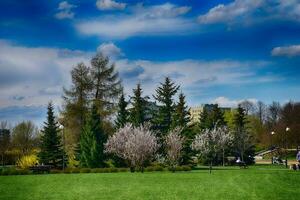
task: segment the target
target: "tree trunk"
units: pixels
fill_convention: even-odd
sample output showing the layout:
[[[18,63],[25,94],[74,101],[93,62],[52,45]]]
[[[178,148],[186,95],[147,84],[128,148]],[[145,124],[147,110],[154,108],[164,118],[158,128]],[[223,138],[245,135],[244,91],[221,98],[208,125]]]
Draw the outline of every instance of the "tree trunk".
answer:
[[[4,167],[4,154],[3,153],[1,154],[2,160],[2,167]]]
[[[223,147],[223,166],[225,166],[225,149]]]
[[[211,175],[212,171],[212,161],[210,163],[209,172]]]

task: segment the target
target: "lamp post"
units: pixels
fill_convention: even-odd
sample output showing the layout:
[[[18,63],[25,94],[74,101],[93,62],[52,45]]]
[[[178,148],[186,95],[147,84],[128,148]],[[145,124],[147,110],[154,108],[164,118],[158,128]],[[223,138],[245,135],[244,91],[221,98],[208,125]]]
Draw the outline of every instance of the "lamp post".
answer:
[[[287,135],[290,130],[289,126],[288,128],[287,126],[285,132],[286,130],[285,139],[286,154],[286,161],[285,165],[286,163],[286,168],[288,168],[288,159],[287,161],[288,154],[288,150],[287,139]]]
[[[63,171],[64,173],[65,165],[65,144],[64,131],[64,127],[61,123],[61,125],[59,125],[59,127],[62,131],[62,136],[63,150],[63,165],[62,168],[63,166]]]
[[[272,138],[274,134],[275,136],[275,132],[273,130],[271,133],[271,149],[270,147],[271,155],[272,155],[271,158],[271,164],[273,164],[273,156],[272,152],[273,148],[273,142]]]

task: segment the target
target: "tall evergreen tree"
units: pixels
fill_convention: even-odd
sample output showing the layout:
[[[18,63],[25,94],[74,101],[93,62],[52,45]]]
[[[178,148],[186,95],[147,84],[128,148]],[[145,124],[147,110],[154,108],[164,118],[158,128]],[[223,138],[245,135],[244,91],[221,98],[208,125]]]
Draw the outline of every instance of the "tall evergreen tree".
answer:
[[[172,122],[172,117],[174,110],[175,105],[174,107],[173,97],[177,92],[179,90],[179,86],[175,85],[175,83],[168,77],[166,77],[164,83],[160,83],[160,85],[156,90],[156,95],[154,95],[154,97],[161,105],[158,113],[155,120],[158,125],[158,129],[160,130],[162,134],[166,134],[170,129]]]
[[[145,123],[146,117],[147,101],[148,97],[147,96],[145,97],[142,96],[143,90],[142,92],[141,85],[139,84],[137,84],[137,88],[132,90],[134,95],[131,97],[131,101],[132,107],[130,111],[130,121],[133,125],[138,126]]]
[[[62,146],[61,137],[59,134],[59,129],[57,121],[55,119],[52,102],[51,104],[50,102],[48,106],[47,116],[47,120],[44,124],[44,126],[42,132],[43,134],[41,138],[41,144],[40,148],[41,150],[38,155],[40,163],[46,164],[47,165],[51,165],[56,168],[61,168],[66,161],[66,159],[64,163],[62,158],[67,158],[64,151]]]
[[[176,127],[179,126],[184,128],[187,127],[187,126],[190,121],[190,115],[188,110],[188,106],[186,104],[185,97],[183,93],[180,93],[179,96],[179,101],[176,105],[175,107],[175,111],[173,116],[172,127]]]
[[[100,114],[103,119],[113,113],[116,103],[117,98],[118,98],[122,91],[121,82],[119,78],[119,73],[115,72],[115,68],[114,64],[109,64],[109,58],[102,55],[102,54],[98,54],[92,58],[91,63],[91,74],[93,82],[93,88],[92,97],[96,100],[96,104]]]
[[[116,127],[119,128],[123,127],[128,121],[129,119],[128,120],[129,116],[129,113],[127,109],[126,108],[128,104],[125,99],[124,94],[122,94],[119,100],[118,106],[118,110],[117,117],[115,121]]]
[[[3,168],[5,163],[5,162],[4,158],[5,154],[8,149],[10,145],[10,130],[5,128],[0,127],[0,148],[1,160],[1,164]]]
[[[104,143],[105,143],[107,139],[107,135],[103,132],[101,125],[101,119],[97,108],[95,104],[93,104],[91,114],[87,122],[84,127],[82,135],[80,141],[80,165],[84,167],[96,168],[97,167],[103,167],[105,166],[104,159],[105,161],[104,150]]]
[[[72,84],[70,89],[64,89],[64,93],[63,97],[64,101],[62,114],[63,118],[62,117],[62,122],[64,126],[65,133],[68,139],[67,144],[69,155],[78,145],[79,141],[82,130],[89,111],[89,98],[92,87],[92,82],[90,74],[90,69],[83,63],[79,63],[71,72]]]
[[[248,131],[246,113],[245,115],[245,110],[239,105],[237,109],[237,111],[234,116],[234,124],[235,128],[234,133],[234,144],[237,155],[241,158],[241,160],[249,164],[253,163],[254,159],[254,155],[255,151],[253,142],[253,138]]]

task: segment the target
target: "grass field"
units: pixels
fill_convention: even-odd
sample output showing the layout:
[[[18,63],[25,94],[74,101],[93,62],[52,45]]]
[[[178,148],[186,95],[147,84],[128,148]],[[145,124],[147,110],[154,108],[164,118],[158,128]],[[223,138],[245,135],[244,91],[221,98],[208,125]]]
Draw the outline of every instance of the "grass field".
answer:
[[[207,170],[197,170],[190,172],[179,172],[174,174],[169,172],[129,173],[75,174],[26,175],[22,176],[0,176],[0,199],[6,200],[10,199],[15,200],[21,199],[40,200],[61,200],[82,199],[86,200],[99,199],[124,199],[128,200],[137,199],[167,199],[171,200],[180,199],[236,199],[240,200],[245,199],[268,199],[273,200],[280,199],[285,200],[300,199],[300,172],[287,170],[282,168],[264,166],[256,167],[258,166],[247,169],[229,168],[215,170],[210,175]]]

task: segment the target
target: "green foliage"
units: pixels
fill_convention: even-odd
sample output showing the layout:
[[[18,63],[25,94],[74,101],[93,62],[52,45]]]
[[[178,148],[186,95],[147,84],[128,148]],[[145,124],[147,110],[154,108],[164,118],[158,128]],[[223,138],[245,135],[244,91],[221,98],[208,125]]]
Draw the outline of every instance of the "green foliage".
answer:
[[[103,167],[105,166],[104,159],[105,159],[104,154],[104,143],[106,142],[107,138],[102,129],[100,116],[97,111],[97,107],[93,104],[91,115],[85,126],[81,137],[80,144],[80,165],[83,167],[91,167],[89,168]]]
[[[145,123],[146,117],[146,111],[147,107],[146,106],[148,97],[142,97],[142,94],[143,92],[140,84],[137,84],[137,88],[135,89],[133,89],[133,96],[131,97],[131,101],[132,107],[130,111],[130,121],[134,126],[138,126]]]
[[[48,165],[52,165],[55,168],[62,168],[63,164],[63,157],[66,159],[67,157],[64,152],[63,149],[61,141],[61,136],[57,133],[59,133],[59,129],[58,124],[55,119],[54,114],[52,103],[49,103],[48,108],[47,117],[47,121],[43,124],[45,124],[43,128],[43,134],[41,138],[41,144],[40,148],[41,150],[38,155],[39,161],[39,163]],[[66,160],[65,161],[64,163],[66,163]]]
[[[114,64],[109,65],[109,58],[99,53],[94,56],[91,61],[91,77],[93,81],[92,99],[96,100],[97,104],[96,104],[99,112],[102,118],[104,119],[113,113],[115,108],[115,101],[119,96],[122,92],[121,82],[119,78],[119,73],[115,72],[115,68]]]
[[[189,122],[190,122],[190,115],[188,110],[188,106],[186,104],[185,97],[183,93],[180,93],[179,96],[179,101],[176,105],[175,107],[175,111],[173,115],[172,128],[179,127],[186,128],[187,127]]]
[[[159,108],[159,112],[157,114],[155,118],[155,124],[157,124],[157,128],[160,132],[162,134],[161,137],[167,133],[170,129],[172,124],[172,116],[175,109],[174,103],[173,101],[173,97],[177,92],[179,90],[179,86],[175,85],[175,83],[171,81],[170,77],[166,77],[164,83],[160,83],[160,86],[154,91],[156,91],[156,95],[154,95],[154,98],[161,104]]]
[[[117,116],[115,122],[117,128],[120,128],[124,126],[129,120],[129,113],[126,108],[128,104],[125,99],[124,94],[122,94],[119,100],[118,107],[118,111]]]
[[[224,114],[223,112],[218,105],[219,104],[206,104],[203,109],[203,111],[200,116],[200,128],[201,130],[208,129],[212,129],[215,127],[220,127],[226,125],[225,119],[224,118]]]
[[[8,149],[10,145],[10,131],[7,129],[0,129],[0,147],[1,161],[1,165],[4,166],[5,162],[4,158],[5,154],[5,153]]]
[[[92,80],[90,74],[90,70],[84,63],[80,63],[75,66],[71,72],[72,84],[69,90],[64,88],[63,100],[64,100],[62,113],[62,122],[64,125],[65,133],[68,139],[67,144],[69,151],[73,151],[73,148],[78,144],[83,127],[86,119],[89,112],[89,104],[90,100],[89,97],[92,90]]]

